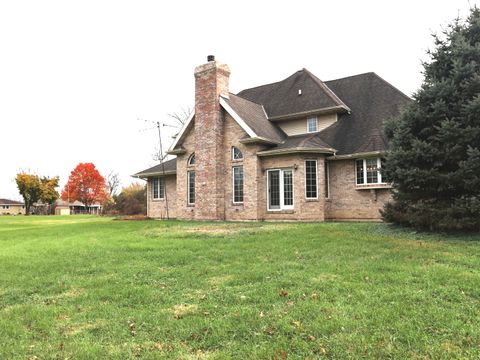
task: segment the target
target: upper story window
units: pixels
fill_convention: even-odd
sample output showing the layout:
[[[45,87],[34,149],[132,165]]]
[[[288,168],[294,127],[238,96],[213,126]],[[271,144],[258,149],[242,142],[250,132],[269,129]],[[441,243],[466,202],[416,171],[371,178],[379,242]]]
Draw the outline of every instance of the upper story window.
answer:
[[[239,160],[243,159],[243,154],[240,149],[239,149],[236,147],[232,147],[232,160]]]
[[[307,132],[309,133],[318,131],[318,124],[317,117],[309,117],[311,118],[307,118]]]
[[[383,184],[386,182],[382,179],[381,168],[381,158],[370,158],[366,159],[356,159],[356,185],[377,184]]]
[[[192,166],[195,165],[195,153],[192,153],[189,158],[187,164],[188,166]]]

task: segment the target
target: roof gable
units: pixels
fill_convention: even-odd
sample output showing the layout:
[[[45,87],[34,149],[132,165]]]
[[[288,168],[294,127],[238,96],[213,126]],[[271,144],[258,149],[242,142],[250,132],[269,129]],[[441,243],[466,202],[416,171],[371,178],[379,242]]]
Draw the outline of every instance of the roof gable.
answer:
[[[338,155],[381,151],[387,150],[388,143],[383,130],[385,121],[399,114],[403,108],[410,103],[411,99],[375,73],[371,72],[325,82],[327,86],[348,103],[351,108],[351,113],[340,115],[338,121],[320,133],[321,138],[336,149]]]
[[[281,143],[286,136],[283,131],[269,121],[264,110],[263,106],[247,100],[235,95],[231,94],[229,98],[221,98],[221,104],[225,109],[244,129],[251,138],[263,139],[275,143]],[[247,128],[250,132],[246,130]]]
[[[293,116],[300,114],[322,110],[349,110],[348,106],[322,81],[306,69],[302,69],[284,80],[279,82],[249,89],[241,91],[238,96],[264,106],[266,112],[270,120],[281,117]]]

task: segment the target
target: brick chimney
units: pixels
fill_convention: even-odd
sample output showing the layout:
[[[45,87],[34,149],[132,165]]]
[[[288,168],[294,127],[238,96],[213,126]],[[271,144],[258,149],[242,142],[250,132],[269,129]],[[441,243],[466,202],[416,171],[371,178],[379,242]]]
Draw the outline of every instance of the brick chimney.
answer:
[[[221,220],[225,218],[225,200],[224,187],[225,177],[224,172],[223,135],[223,118],[219,100],[220,95],[229,96],[229,79],[230,71],[228,66],[215,61],[214,56],[210,55],[207,63],[196,67],[194,72],[195,78],[195,149],[196,161],[195,168],[196,174],[195,189],[196,195],[195,218],[205,220]]]

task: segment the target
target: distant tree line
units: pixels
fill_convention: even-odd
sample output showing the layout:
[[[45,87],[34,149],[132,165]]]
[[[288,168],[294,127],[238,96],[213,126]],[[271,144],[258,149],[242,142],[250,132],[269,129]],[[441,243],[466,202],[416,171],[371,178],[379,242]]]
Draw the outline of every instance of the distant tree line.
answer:
[[[136,183],[130,185],[121,189],[120,193],[117,192],[120,185],[120,178],[118,174],[112,171],[104,178],[92,163],[79,163],[70,174],[68,180],[60,194],[57,190],[59,186],[59,177],[57,176],[51,178],[23,171],[16,175],[16,183],[25,204],[26,215],[31,214],[34,208],[36,214],[52,214],[54,202],[60,198],[68,203],[81,202],[87,207],[96,204],[102,205],[105,214],[126,215],[146,215],[146,186]]]

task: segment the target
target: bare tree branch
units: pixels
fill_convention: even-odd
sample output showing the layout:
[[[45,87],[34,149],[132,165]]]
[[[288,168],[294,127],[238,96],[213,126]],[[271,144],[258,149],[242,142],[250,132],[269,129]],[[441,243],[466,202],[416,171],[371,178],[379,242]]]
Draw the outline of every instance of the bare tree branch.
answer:
[[[178,125],[183,126],[189,117],[192,112],[192,108],[188,106],[187,107],[183,107],[177,112],[168,113],[168,116],[174,120]]]
[[[106,180],[110,197],[111,197],[116,194],[118,189],[120,185],[120,181],[119,174],[115,172],[113,170],[106,176]]]

